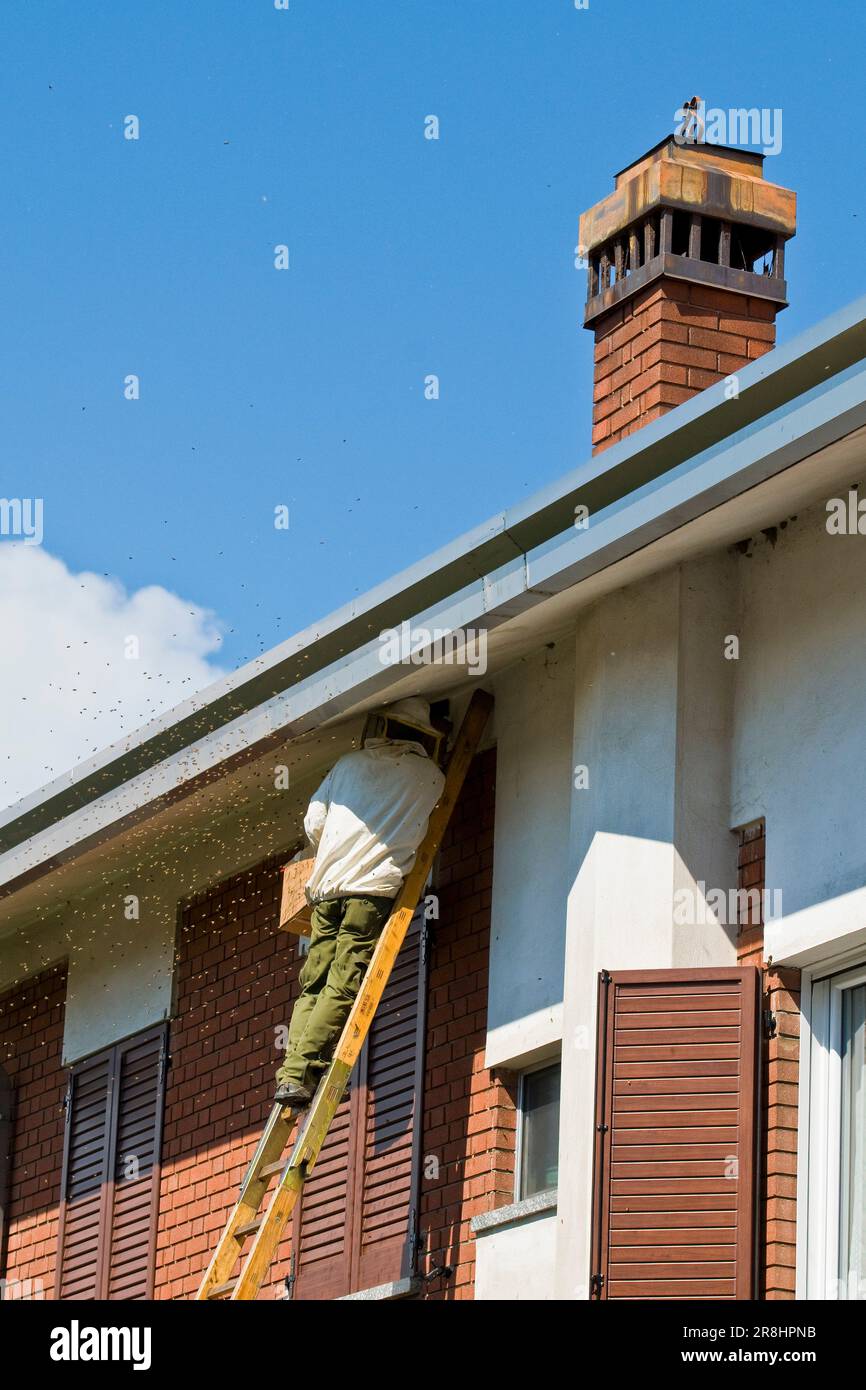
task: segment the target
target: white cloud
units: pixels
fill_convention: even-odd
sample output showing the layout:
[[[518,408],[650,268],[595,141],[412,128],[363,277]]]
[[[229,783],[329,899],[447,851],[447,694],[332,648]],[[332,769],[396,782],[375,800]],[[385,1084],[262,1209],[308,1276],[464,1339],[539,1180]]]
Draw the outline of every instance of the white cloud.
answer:
[[[222,671],[210,658],[221,646],[220,626],[212,613],[154,584],[129,594],[118,581],[86,572],[73,574],[62,561],[36,546],[5,542],[0,543],[0,788],[0,805],[8,805],[216,679]],[[128,656],[138,642],[138,658]]]

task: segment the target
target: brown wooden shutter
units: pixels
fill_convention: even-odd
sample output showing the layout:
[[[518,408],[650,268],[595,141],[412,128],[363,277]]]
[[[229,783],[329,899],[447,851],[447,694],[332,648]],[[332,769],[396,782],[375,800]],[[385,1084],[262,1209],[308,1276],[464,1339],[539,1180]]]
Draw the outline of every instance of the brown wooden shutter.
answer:
[[[420,1164],[420,1099],[423,1079],[426,978],[423,915],[417,914],[399,955],[378,1011],[365,1054],[359,1061],[364,1119],[362,1162],[357,1196],[359,1223],[356,1242],[354,1289],[375,1287],[410,1274],[414,1253],[410,1246],[414,1231]]]
[[[60,1222],[57,1291],[61,1301],[101,1298],[104,1260],[105,1214],[109,1168],[112,1052],[104,1052],[76,1066],[71,1072],[66,1101],[66,1127]]]
[[[147,1299],[152,1293],[165,1061],[166,1028],[161,1026],[127,1040],[73,1067],[68,1091],[58,1257],[58,1297],[62,1299]]]
[[[352,1189],[360,1095],[353,1080],[350,1099],[339,1107],[313,1172],[305,1185],[302,1198],[295,1208],[292,1230],[292,1297],[306,1300],[337,1298],[350,1291],[353,1209],[348,1195]]]
[[[689,1298],[746,1299],[753,1297],[755,1258],[756,1143],[759,973],[751,967],[602,973],[599,988],[595,1163],[593,1193],[592,1296],[604,1298],[667,1299]]]
[[[106,1295],[109,1299],[139,1300],[152,1298],[159,1185],[159,1164],[162,1121],[166,1031],[163,1026],[120,1044],[116,1049],[114,1135]]]
[[[350,1100],[341,1107],[296,1211],[293,1226],[293,1297],[299,1299],[330,1299],[397,1280],[411,1272],[420,1162],[420,1127],[417,1123],[421,1102],[426,976],[423,912],[419,910],[412,922],[375,1017],[353,1077]]]

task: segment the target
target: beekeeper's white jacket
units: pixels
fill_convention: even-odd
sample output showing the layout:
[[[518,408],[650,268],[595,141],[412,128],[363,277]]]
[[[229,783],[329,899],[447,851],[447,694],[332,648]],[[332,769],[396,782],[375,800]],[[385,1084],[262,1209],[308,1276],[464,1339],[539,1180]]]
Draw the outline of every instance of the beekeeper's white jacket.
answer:
[[[414,861],[417,850],[426,832],[429,816],[444,787],[444,776],[419,743],[371,738],[361,750],[344,755],[336,763],[312,799],[303,824],[308,838],[318,851],[307,887],[310,902],[337,896],[395,896]]]

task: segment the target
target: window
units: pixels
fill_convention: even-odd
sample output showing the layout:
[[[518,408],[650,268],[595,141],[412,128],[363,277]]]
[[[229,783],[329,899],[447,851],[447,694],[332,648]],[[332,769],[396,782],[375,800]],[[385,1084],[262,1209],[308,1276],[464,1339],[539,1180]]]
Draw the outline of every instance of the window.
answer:
[[[857,1299],[866,1296],[866,1186],[863,1181],[866,1170],[866,1040],[866,982],[845,990],[842,1003],[841,1068],[842,1093],[841,1102],[840,1263],[840,1298]]]
[[[812,982],[809,1010],[808,1061],[809,1102],[806,1165],[807,1208],[805,1277],[806,1297],[823,1299],[866,1300],[866,1044],[866,965]]]
[[[521,1200],[556,1187],[558,1182],[558,1157],[561,1068],[559,1062],[522,1074],[520,1084],[517,1165],[517,1199]]]
[[[152,1298],[166,1050],[165,1025],[136,1035],[72,1067],[67,1095],[59,1241],[57,1295],[62,1300],[100,1299],[135,1300]]]

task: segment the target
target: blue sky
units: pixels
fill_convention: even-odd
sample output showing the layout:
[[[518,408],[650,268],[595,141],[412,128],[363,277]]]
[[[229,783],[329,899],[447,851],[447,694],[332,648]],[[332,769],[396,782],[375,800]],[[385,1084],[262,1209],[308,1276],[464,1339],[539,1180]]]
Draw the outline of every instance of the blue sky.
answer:
[[[1,494],[45,498],[45,548],[73,570],[112,576],[130,591],[156,584],[214,612],[225,629],[220,664],[231,668],[578,463],[588,454],[592,337],[579,325],[585,277],[572,265],[579,213],[611,189],[613,173],[671,130],[674,109],[694,92],[713,105],[782,108],[784,145],[766,173],[799,192],[799,232],[787,255],[791,305],[779,322],[783,340],[864,291],[862,67],[866,26],[860,6],[732,1],[720,6],[593,0],[584,12],[565,0],[291,0],[288,12],[267,1],[40,3],[2,7],[5,218],[0,244],[6,400]],[[291,270],[273,269],[275,244],[290,246]],[[124,400],[126,374],[140,375],[141,400]],[[290,506],[289,532],[274,530],[273,507]],[[424,400],[426,374],[440,376],[440,400]],[[123,139],[123,118],[140,117],[140,140]],[[440,140],[424,140],[426,115],[439,116]]]

